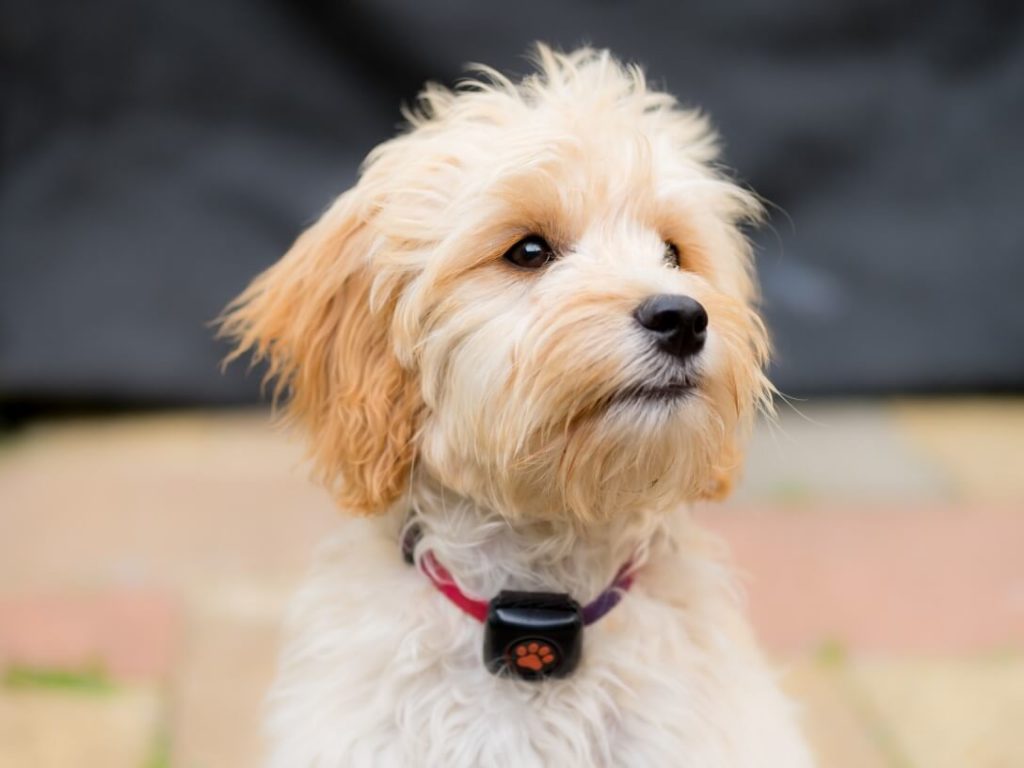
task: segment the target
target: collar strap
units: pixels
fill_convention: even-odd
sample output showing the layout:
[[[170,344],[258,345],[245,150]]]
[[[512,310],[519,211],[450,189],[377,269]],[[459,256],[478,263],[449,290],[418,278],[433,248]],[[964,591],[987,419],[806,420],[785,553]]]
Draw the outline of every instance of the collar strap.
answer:
[[[447,569],[437,560],[432,551],[427,550],[420,558],[420,569],[440,592],[464,612],[481,622],[487,621],[492,602],[471,597],[461,591]],[[609,586],[591,602],[581,607],[582,621],[585,626],[589,626],[603,617],[617,605],[625,592],[629,590],[633,582],[632,561],[622,566]],[[414,549],[421,535],[420,527],[413,525],[408,527],[402,541],[402,554],[407,563],[414,564]]]

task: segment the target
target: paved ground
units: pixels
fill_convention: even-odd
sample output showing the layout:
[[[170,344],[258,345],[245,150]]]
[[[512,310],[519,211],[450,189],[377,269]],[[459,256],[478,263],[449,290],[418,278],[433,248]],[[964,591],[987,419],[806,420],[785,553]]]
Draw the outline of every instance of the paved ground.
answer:
[[[35,425],[0,442],[0,767],[227,768],[257,764],[259,700],[272,671],[278,618],[316,543],[335,521],[327,498],[304,480],[299,450],[267,426],[265,414],[251,413],[121,418]],[[840,768],[1022,768],[1024,760],[1024,487],[1024,400],[806,404],[756,434],[745,484],[730,505],[699,511],[730,543],[745,580],[754,621],[799,701],[823,766]]]

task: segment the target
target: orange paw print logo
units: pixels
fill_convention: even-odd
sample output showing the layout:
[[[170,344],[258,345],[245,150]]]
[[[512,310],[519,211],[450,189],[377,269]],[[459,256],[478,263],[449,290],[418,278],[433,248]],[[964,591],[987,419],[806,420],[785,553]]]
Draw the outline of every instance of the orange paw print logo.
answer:
[[[530,641],[518,644],[513,651],[515,664],[520,668],[534,672],[540,672],[550,667],[556,660],[556,655],[551,647],[541,642]]]

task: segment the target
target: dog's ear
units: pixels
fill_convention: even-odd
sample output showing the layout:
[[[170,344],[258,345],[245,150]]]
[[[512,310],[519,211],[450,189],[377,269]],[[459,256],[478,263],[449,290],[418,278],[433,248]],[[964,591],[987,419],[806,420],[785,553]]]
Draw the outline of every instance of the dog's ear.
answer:
[[[726,437],[718,459],[712,466],[708,483],[701,498],[714,501],[721,501],[729,496],[739,478],[743,462],[743,456],[735,436],[730,435]]]
[[[422,405],[417,378],[400,364],[391,347],[390,327],[395,301],[394,291],[374,290],[373,237],[368,221],[373,209],[360,203],[357,188],[340,197],[318,222],[300,236],[287,255],[259,276],[229,307],[221,320],[221,332],[235,341],[235,349],[229,360],[246,352],[268,363],[267,380],[275,380],[274,399],[286,399],[286,415],[305,428],[310,440],[310,452],[318,475],[342,507],[362,515],[382,512],[401,495],[407,483],[414,458],[417,423]]]

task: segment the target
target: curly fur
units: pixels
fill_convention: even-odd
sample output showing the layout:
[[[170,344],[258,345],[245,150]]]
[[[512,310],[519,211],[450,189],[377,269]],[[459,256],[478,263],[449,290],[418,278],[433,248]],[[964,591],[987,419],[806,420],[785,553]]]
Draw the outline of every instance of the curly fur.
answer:
[[[738,227],[760,214],[756,199],[715,168],[716,138],[703,118],[647,86],[640,68],[623,66],[602,50],[559,54],[539,45],[536,73],[516,83],[485,67],[452,91],[430,84],[408,115],[409,130],[372,151],[357,183],[227,310],[222,326],[243,352],[264,360],[288,414],[308,435],[316,471],[344,509],[373,519],[348,521],[327,548],[295,604],[268,720],[269,761],[272,766],[777,766],[787,768],[811,764],[788,707],[751,640],[717,549],[687,518],[686,503],[725,495],[740,465],[742,442],[755,411],[771,402],[763,371],[769,344],[758,314],[749,245]],[[425,531],[417,555],[430,548],[465,592],[487,598],[504,588],[565,591],[586,602],[604,589],[622,563],[632,558],[638,567],[636,585],[613,612],[587,631],[584,663],[571,678],[537,685],[491,676],[480,663],[480,628],[398,558],[398,532],[412,520]],[[655,402],[623,396],[639,384],[667,382],[679,365],[654,349],[631,313],[647,296],[682,293],[704,304],[710,319],[706,347],[686,365],[697,386],[682,402]],[[500,258],[512,244],[532,232],[549,241],[560,258],[537,273],[517,269]],[[680,249],[680,268],[665,265],[665,241]]]

